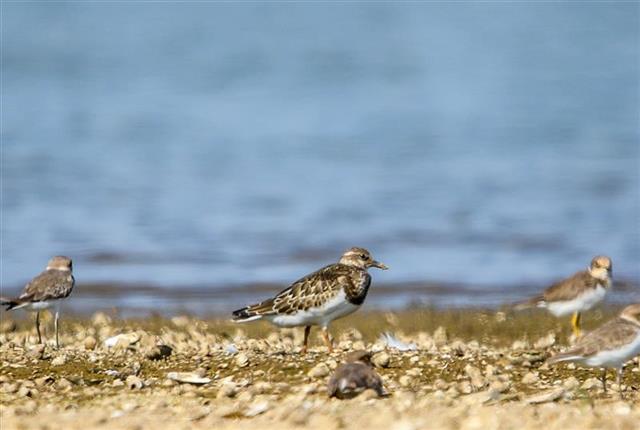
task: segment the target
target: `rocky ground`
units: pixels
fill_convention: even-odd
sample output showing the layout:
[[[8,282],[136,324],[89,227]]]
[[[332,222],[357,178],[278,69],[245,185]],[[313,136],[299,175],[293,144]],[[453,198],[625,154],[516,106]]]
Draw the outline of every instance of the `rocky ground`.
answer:
[[[0,406],[2,430],[26,429],[267,428],[376,428],[399,429],[443,428],[448,429],[569,429],[576,428],[639,429],[640,417],[640,372],[638,358],[628,363],[622,387],[615,386],[613,371],[610,375],[606,394],[597,378],[600,372],[571,365],[547,366],[543,360],[570,343],[568,321],[556,320],[541,312],[509,313],[492,311],[415,309],[396,313],[361,312],[335,323],[336,351],[330,355],[314,335],[310,353],[301,357],[302,330],[279,330],[262,323],[238,325],[221,320],[183,317],[122,320],[113,315],[99,313],[88,319],[63,320],[60,350],[53,347],[51,328],[44,333],[49,343],[37,346],[32,321],[7,319],[13,315],[3,313],[0,337]],[[381,399],[368,391],[351,400],[328,399],[326,393],[326,380],[348,351],[366,349],[375,352],[373,360],[390,396]],[[586,327],[596,326],[611,316],[614,310],[585,314]],[[393,333],[392,345],[379,336],[385,332]]]

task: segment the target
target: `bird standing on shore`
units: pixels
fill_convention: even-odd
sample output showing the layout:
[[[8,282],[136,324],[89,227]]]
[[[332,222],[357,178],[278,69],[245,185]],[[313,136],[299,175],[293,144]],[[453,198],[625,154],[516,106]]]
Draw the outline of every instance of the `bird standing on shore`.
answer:
[[[555,355],[546,362],[550,364],[568,361],[575,362],[591,367],[603,367],[602,379],[603,388],[606,393],[606,368],[613,368],[617,370],[617,385],[620,387],[624,363],[640,354],[640,303],[626,306],[617,317],[584,336],[573,346],[568,351]]]
[[[48,308],[51,306],[55,306],[55,318],[54,323],[55,327],[56,347],[59,347],[59,322],[60,304],[61,300],[67,298],[71,293],[75,283],[75,280],[72,274],[72,261],[69,257],[63,256],[55,256],[49,261],[45,270],[33,279],[26,285],[22,294],[18,297],[14,299],[0,298],[0,305],[7,306],[6,310],[23,309],[34,311],[36,312],[35,324],[38,337],[38,342],[42,344],[42,339],[39,322],[40,311]]]
[[[366,351],[354,351],[346,356],[346,363],[339,366],[330,378],[328,382],[327,390],[329,397],[336,397],[340,399],[346,399],[354,397],[367,389],[372,389],[380,396],[385,396],[382,380],[378,374],[374,371],[371,361],[371,353]]]
[[[572,276],[556,283],[545,290],[542,295],[538,296],[519,304],[514,307],[518,310],[533,307],[546,308],[556,317],[572,314],[572,324],[573,332],[576,338],[581,336],[580,322],[581,312],[588,310],[603,300],[612,285],[612,260],[606,256],[595,256],[587,270],[578,272]]]
[[[373,259],[369,251],[363,248],[354,247],[344,253],[338,263],[329,265],[300,279],[271,299],[234,311],[232,319],[236,322],[245,322],[260,319],[265,319],[278,326],[285,327],[305,326],[303,352],[306,353],[311,326],[316,325],[321,327],[324,341],[329,351],[333,351],[328,329],[330,322],[354,312],[363,304],[371,284],[371,277],[367,271],[370,267],[374,267],[386,270],[387,266]]]

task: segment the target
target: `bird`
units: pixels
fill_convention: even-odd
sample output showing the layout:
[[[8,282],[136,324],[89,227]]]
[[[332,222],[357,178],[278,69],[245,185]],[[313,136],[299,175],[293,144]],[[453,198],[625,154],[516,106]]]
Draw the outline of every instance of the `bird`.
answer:
[[[568,350],[554,356],[547,360],[548,365],[567,361],[576,362],[591,367],[603,367],[602,380],[603,388],[606,393],[606,374],[607,368],[613,368],[617,370],[616,384],[620,387],[624,363],[640,354],[640,302],[626,306],[616,318],[612,319],[595,330],[586,334],[581,338]]]
[[[36,312],[35,324],[38,337],[38,343],[42,343],[42,338],[40,330],[40,311],[55,306],[55,318],[54,322],[55,328],[56,347],[59,348],[59,322],[60,304],[61,300],[67,298],[71,293],[75,284],[75,280],[72,273],[73,267],[71,258],[64,256],[55,256],[49,260],[45,270],[31,280],[25,287],[21,295],[14,299],[4,298],[0,298],[0,305],[5,306],[7,311],[18,309],[32,310]]]
[[[253,305],[232,312],[234,322],[245,322],[262,319],[266,320],[280,327],[288,327],[305,326],[302,354],[306,353],[311,326],[321,326],[323,339],[330,353],[334,351],[328,330],[329,324],[334,320],[350,314],[357,310],[364,302],[371,284],[371,277],[367,270],[372,267],[387,270],[387,265],[373,259],[369,251],[359,247],[353,247],[344,252],[339,261],[324,267],[296,281],[274,297]]]
[[[581,271],[548,287],[541,295],[532,298],[515,306],[516,310],[534,307],[545,308],[556,317],[572,314],[572,327],[575,338],[579,338],[581,334],[580,321],[582,312],[590,309],[603,300],[605,296],[612,286],[612,260],[608,256],[600,255],[593,258],[587,270]]]
[[[356,396],[367,389],[372,389],[381,397],[386,395],[381,378],[374,370],[371,361],[371,352],[359,350],[351,353],[346,356],[346,362],[338,367],[328,381],[327,390],[329,397],[336,397],[340,399],[345,399],[352,398]]]

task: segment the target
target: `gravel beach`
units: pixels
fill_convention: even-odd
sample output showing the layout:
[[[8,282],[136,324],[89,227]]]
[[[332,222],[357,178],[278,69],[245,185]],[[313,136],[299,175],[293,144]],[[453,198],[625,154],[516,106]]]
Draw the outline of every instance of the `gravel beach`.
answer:
[[[555,319],[539,311],[517,313],[465,309],[457,310],[412,309],[399,312],[361,312],[338,322],[332,329],[337,350],[329,355],[314,329],[310,353],[301,356],[302,329],[279,330],[262,323],[237,325],[218,318],[201,319],[189,317],[125,319],[99,312],[89,318],[64,320],[60,349],[53,348],[51,323],[45,317],[47,345],[37,345],[32,321],[3,313],[0,337],[0,405],[2,429],[103,429],[275,428],[498,429],[586,429],[636,429],[640,420],[640,371],[638,357],[627,364],[621,388],[616,385],[613,370],[609,374],[607,393],[602,390],[599,371],[566,364],[550,367],[543,361],[569,344],[567,321]],[[374,391],[366,391],[351,400],[328,399],[326,381],[348,352],[361,349],[373,351],[373,361],[389,395],[379,399]],[[585,328],[594,328],[614,314],[615,309],[593,311],[585,316]]]

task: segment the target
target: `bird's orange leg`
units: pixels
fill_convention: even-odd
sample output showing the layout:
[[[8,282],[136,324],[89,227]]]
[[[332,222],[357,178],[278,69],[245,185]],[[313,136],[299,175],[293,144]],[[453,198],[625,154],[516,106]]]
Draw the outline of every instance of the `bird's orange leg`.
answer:
[[[328,349],[329,353],[333,353],[333,348],[331,339],[327,327],[323,327],[322,329],[322,333],[324,341]]]

